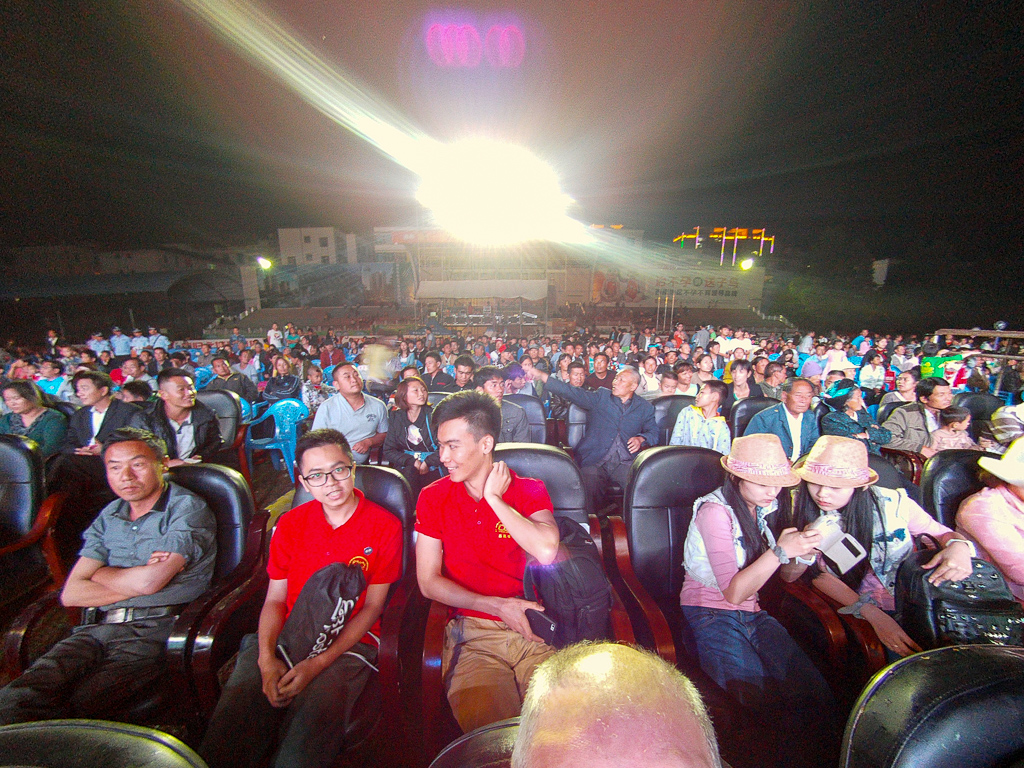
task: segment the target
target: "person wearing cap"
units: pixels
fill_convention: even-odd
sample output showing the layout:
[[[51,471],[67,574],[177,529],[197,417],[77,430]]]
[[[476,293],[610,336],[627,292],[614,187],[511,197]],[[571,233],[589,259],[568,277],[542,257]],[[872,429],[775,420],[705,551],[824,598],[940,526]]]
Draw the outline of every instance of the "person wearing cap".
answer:
[[[134,350],[137,355],[139,353],[149,345],[149,340],[147,336],[143,335],[143,331],[139,328],[134,328],[132,332],[132,336],[129,341],[130,351]]]
[[[870,453],[881,455],[880,447],[888,444],[893,439],[889,430],[878,426],[867,410],[861,390],[852,379],[841,379],[830,387],[822,396],[822,400],[831,410],[821,419],[820,430],[822,434],[843,436],[859,440],[864,443]]]
[[[118,358],[125,358],[130,354],[131,346],[131,339],[123,333],[120,327],[114,326],[112,329],[112,334],[109,339],[109,343],[113,355]]]
[[[1018,601],[1024,603],[1024,440],[1016,440],[1000,458],[984,456],[978,460],[979,467],[990,475],[988,487],[964,500],[961,504],[956,516],[956,532],[975,544],[979,555],[997,567],[1006,580],[1012,593]]]
[[[154,349],[161,348],[167,351],[170,346],[169,338],[161,333],[155,326],[149,326],[149,336],[147,340],[147,346]]]
[[[878,479],[877,473],[869,467],[867,450],[861,441],[827,434],[819,439],[808,454],[794,465],[794,473],[803,481],[794,498],[793,523],[799,527],[807,526],[824,513],[839,512],[843,530],[859,542],[869,556],[843,574],[838,575],[821,555],[811,567],[814,586],[843,606],[840,611],[868,621],[889,653],[904,656],[921,650],[892,617],[895,610],[894,592],[898,566],[913,551],[914,537],[926,533],[936,538],[944,547],[922,567],[933,571],[928,580],[937,586],[947,580],[960,581],[972,573],[971,557],[975,555],[974,545],[931,517],[901,489],[895,490],[874,486]],[[791,582],[802,575],[806,566],[801,565],[782,575]]]
[[[90,340],[86,342],[86,346],[98,356],[101,351],[111,351],[111,344],[103,336],[101,332],[98,331],[93,333]]]
[[[704,671],[741,706],[772,719],[774,743],[764,744],[767,763],[781,765],[822,765],[832,762],[838,736],[834,699],[823,677],[784,628],[758,605],[758,592],[777,571],[795,568],[797,557],[813,563],[814,552],[823,539],[820,531],[784,527],[781,492],[799,483],[777,435],[757,434],[737,438],[721,462],[727,474],[723,486],[696,500],[683,551],[685,577],[679,598],[684,621],[683,642]]]

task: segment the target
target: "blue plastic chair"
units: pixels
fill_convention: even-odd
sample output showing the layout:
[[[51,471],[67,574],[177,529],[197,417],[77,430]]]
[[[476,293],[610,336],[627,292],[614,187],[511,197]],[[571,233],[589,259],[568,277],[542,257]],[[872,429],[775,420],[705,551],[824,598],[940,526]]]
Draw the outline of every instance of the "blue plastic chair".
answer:
[[[330,365],[323,369],[323,382],[333,382],[333,372],[336,367],[335,365]]]
[[[195,383],[197,389],[203,389],[216,377],[211,367],[207,366],[195,368]]]
[[[250,423],[253,416],[253,405],[248,401],[243,398],[240,398],[241,408],[241,415],[242,423],[246,424]]]
[[[256,451],[276,451],[280,452],[292,482],[294,483],[294,463],[298,423],[309,416],[308,408],[299,400],[285,399],[272,404],[264,414],[249,424],[250,430],[246,436],[245,450],[249,466],[253,468],[252,454]],[[273,417],[275,430],[273,437],[256,439],[251,438],[251,427]]]

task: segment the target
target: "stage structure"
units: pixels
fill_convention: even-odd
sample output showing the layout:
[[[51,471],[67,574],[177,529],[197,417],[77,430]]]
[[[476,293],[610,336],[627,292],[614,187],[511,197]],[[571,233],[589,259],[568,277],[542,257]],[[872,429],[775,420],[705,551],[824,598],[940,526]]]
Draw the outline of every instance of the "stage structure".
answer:
[[[546,310],[582,304],[656,309],[668,317],[683,309],[760,310],[766,271],[756,263],[748,269],[719,264],[719,254],[701,250],[684,252],[677,247],[642,246],[642,232],[622,228],[608,234],[600,246],[574,247],[551,243],[533,243],[509,249],[487,249],[458,242],[442,230],[386,227],[374,228],[375,252],[380,261],[394,259],[397,264],[409,263],[416,289],[411,298],[418,304],[445,302],[444,312],[468,311],[470,304],[481,315],[483,300],[510,301],[503,293],[481,294],[497,290],[497,284],[514,283],[523,302],[538,301],[525,295],[527,283],[533,296],[546,286]],[[433,286],[426,293],[421,290],[427,284],[469,283],[461,288],[450,289],[458,295],[437,296]],[[526,310],[540,315],[541,305]],[[482,290],[481,283],[493,285]]]

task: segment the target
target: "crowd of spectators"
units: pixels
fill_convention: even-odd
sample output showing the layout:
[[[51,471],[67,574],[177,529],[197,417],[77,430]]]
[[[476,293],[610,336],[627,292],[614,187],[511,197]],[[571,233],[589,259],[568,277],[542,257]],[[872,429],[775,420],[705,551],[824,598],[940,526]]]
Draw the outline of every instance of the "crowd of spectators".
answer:
[[[839,731],[835,701],[821,677],[782,627],[761,610],[756,593],[777,573],[786,582],[804,577],[850,612],[870,622],[893,659],[918,648],[893,617],[894,574],[919,533],[933,534],[943,547],[930,564],[936,583],[969,576],[974,549],[1000,566],[1020,599],[1024,567],[1024,453],[1024,414],[1016,365],[987,355],[1017,352],[1008,346],[862,332],[856,336],[748,332],[744,329],[630,327],[527,337],[428,333],[418,338],[376,339],[274,324],[262,338],[248,338],[235,327],[226,339],[175,343],[157,329],[96,333],[83,344],[69,344],[51,330],[38,347],[4,350],[0,433],[28,436],[41,446],[51,487],[71,493],[87,543],[74,569],[69,606],[138,605],[135,581],[115,575],[106,583],[105,535],[94,526],[129,501],[133,517],[169,513],[164,494],[180,492],[152,476],[161,467],[215,460],[223,448],[215,414],[196,397],[197,389],[229,390],[254,407],[297,399],[309,410],[311,432],[300,439],[295,458],[299,483],[312,497],[271,540],[270,587],[258,637],[246,641],[210,732],[250,730],[255,751],[272,749],[266,735],[280,730],[280,748],[303,766],[341,745],[333,735],[302,728],[289,706],[318,718],[357,698],[367,675],[376,652],[372,633],[395,573],[395,531],[382,532],[384,517],[353,488],[353,467],[376,458],[406,476],[417,499],[417,575],[422,594],[454,609],[445,637],[443,664],[448,701],[464,731],[517,714],[532,675],[553,652],[532,630],[526,611],[544,607],[521,596],[526,558],[547,564],[557,556],[559,533],[544,484],[515,474],[492,454],[499,442],[568,442],[565,426],[574,407],[586,413],[586,431],[572,446],[591,514],[608,515],[615,487],[624,488],[637,454],[664,442],[718,451],[728,480],[698,502],[685,545],[686,579],[679,599],[691,634],[683,638],[704,671],[745,706],[776,716],[783,738],[771,749],[783,764],[818,764],[836,749]],[[365,543],[365,553],[388,549],[388,559],[373,562],[342,647],[308,666],[286,667],[274,654],[278,635],[304,583],[339,552]],[[908,478],[900,489],[879,489],[868,459],[889,447],[928,457],[948,449],[987,449],[1003,457],[982,459],[993,486],[965,503],[957,533],[927,517]],[[868,556],[844,574],[822,559],[812,522],[833,512]],[[164,544],[120,562],[119,568],[160,565],[163,591],[191,567],[191,555]],[[1007,402],[972,438],[970,410],[951,405],[954,392],[993,392],[998,382]],[[0,717],[11,723],[32,700],[32,716],[49,716],[36,696],[0,693]],[[146,482],[123,483],[126,444],[135,445]],[[762,405],[739,434],[731,422],[745,401]],[[659,425],[657,405],[682,395],[673,422]],[[330,696],[345,678],[340,704]],[[218,752],[217,765],[236,764]]]

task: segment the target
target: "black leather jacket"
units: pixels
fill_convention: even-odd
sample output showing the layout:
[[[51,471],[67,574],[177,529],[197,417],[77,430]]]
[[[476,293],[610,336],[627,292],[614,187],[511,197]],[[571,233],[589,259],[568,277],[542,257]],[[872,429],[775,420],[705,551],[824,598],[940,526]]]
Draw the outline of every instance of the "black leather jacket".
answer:
[[[192,456],[208,462],[223,447],[219,425],[214,411],[198,400],[191,411],[194,431],[195,449]],[[176,430],[165,413],[163,400],[157,400],[145,404],[145,414],[150,429],[158,437],[165,441],[170,459],[179,459],[177,451]]]

